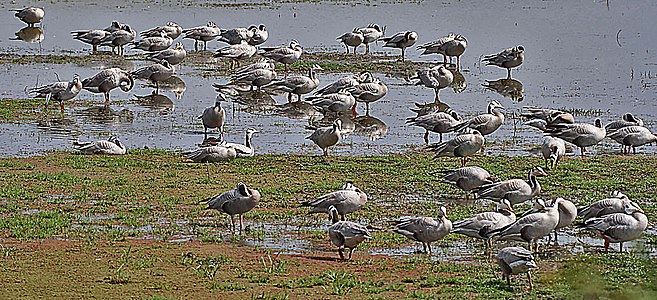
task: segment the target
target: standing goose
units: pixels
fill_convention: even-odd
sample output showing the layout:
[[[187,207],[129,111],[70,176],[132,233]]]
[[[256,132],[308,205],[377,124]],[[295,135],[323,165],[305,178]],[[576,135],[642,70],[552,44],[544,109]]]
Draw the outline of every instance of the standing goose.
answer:
[[[343,255],[344,248],[350,249],[348,259],[351,260],[353,252],[358,245],[359,244],[366,239],[372,238],[369,231],[366,227],[356,223],[348,221],[338,221],[338,211],[336,207],[331,206],[327,209],[332,222],[332,224],[328,230],[330,240],[334,245],[339,247],[338,251],[340,258],[344,260],[344,253]]]
[[[182,156],[195,162],[216,162],[228,160],[238,157],[250,157],[255,154],[254,147],[251,140],[254,133],[259,132],[251,127],[246,132],[245,145],[240,144],[223,142],[215,146],[203,147],[186,153]]]
[[[483,212],[468,218],[453,222],[453,233],[465,235],[474,238],[486,240],[486,245],[488,248],[492,248],[492,241],[485,233],[502,228],[516,221],[516,216],[512,207],[508,200],[502,199],[496,206],[496,212]]]
[[[461,166],[464,167],[467,162],[467,156],[470,156],[478,152],[482,147],[485,141],[484,138],[479,131],[471,129],[466,129],[457,136],[450,140],[436,144],[431,144],[425,148],[436,153],[434,158],[446,156],[451,157],[461,157]]]
[[[112,52],[113,54],[116,48],[117,50],[116,54],[122,56],[124,55],[124,46],[132,42],[136,35],[136,31],[132,30],[130,26],[125,24],[118,30],[114,31],[102,41],[101,46],[108,46],[112,48]]]
[[[227,101],[223,95],[220,94],[216,97],[215,106],[207,107],[203,112],[197,119],[201,119],[204,127],[204,134],[207,139],[207,132],[208,128],[218,128],[220,135],[220,140],[223,140],[224,130],[225,114],[225,110],[221,106],[221,101]]]
[[[234,215],[239,215],[240,233],[242,233],[243,227],[243,214],[252,210],[259,202],[261,198],[261,194],[256,190],[248,187],[243,183],[239,182],[235,188],[218,195],[202,201],[207,203],[207,209],[215,209],[229,215],[231,220],[231,230],[233,233],[236,229]]]
[[[644,127],[640,126],[628,126],[615,130],[609,137],[622,145],[622,154],[630,154],[630,147],[635,155],[636,153],[636,147],[642,146],[653,142],[657,143],[657,137],[648,129]]]
[[[266,87],[271,87],[274,89],[281,90],[288,93],[288,102],[291,102],[292,94],[297,94],[297,101],[301,101],[301,95],[311,93],[319,84],[319,80],[316,74],[316,70],[323,70],[319,65],[315,64],[309,70],[308,76],[301,75],[288,78],[271,82],[270,84],[266,85]]]
[[[82,83],[78,75],[76,73],[73,78],[70,82],[57,82],[42,86],[38,87],[32,88],[27,92],[31,94],[36,98],[45,97],[46,99],[45,107],[47,107],[49,103],[50,99],[54,99],[55,101],[59,102],[61,111],[63,114],[64,110],[64,106],[63,102],[74,98],[78,95],[82,88]]]
[[[443,183],[454,185],[465,192],[466,201],[469,200],[469,192],[477,189],[484,185],[495,183],[495,178],[486,170],[480,167],[474,166],[469,167],[463,167],[456,169],[442,171],[443,177],[441,181]]]
[[[93,154],[116,155],[122,155],[126,154],[126,147],[120,142],[118,138],[114,137],[111,137],[107,140],[103,140],[92,142],[84,142],[76,141],[72,144],[77,148],[75,149],[83,154]]]
[[[578,216],[582,216],[584,221],[594,218],[601,217],[610,214],[616,213],[620,213],[624,212],[626,206],[630,204],[630,199],[624,194],[617,191],[613,191],[608,198],[602,199],[593,203],[588,206],[578,209]]]
[[[159,92],[159,82],[164,81],[170,78],[175,72],[175,67],[170,64],[167,60],[161,60],[160,62],[152,65],[143,67],[130,73],[136,79],[150,80],[155,83],[156,87],[155,93],[158,94]]]
[[[392,231],[415,241],[421,242],[423,247],[423,251],[428,254],[433,254],[431,243],[441,239],[451,232],[452,228],[452,223],[446,216],[446,208],[441,205],[438,218],[426,217],[404,217],[401,219],[394,222],[396,226]]]
[[[640,119],[635,117],[633,114],[629,113],[625,113],[622,117],[622,119],[611,122],[605,126],[605,130],[607,131],[608,136],[615,131],[621,128],[629,126],[644,126],[644,122]]]
[[[570,201],[566,200],[563,198],[557,198],[552,204],[552,206],[556,206],[558,210],[559,214],[559,219],[557,224],[554,229],[554,236],[555,244],[557,244],[558,231],[561,229],[571,225],[575,220],[578,214],[577,207]]]
[[[134,80],[131,74],[119,68],[110,68],[103,70],[92,77],[82,80],[83,89],[87,90],[93,93],[103,93],[105,97],[105,104],[109,106],[110,98],[110,91],[118,87],[124,92],[130,91],[134,85]]]
[[[439,95],[440,90],[450,86],[452,84],[454,77],[453,73],[442,64],[431,68],[417,70],[415,76],[410,78],[412,80],[418,80],[417,85],[422,85],[426,87],[434,90],[435,94],[435,102],[440,104]]]
[[[363,43],[366,47],[365,55],[369,55],[370,51],[369,44],[376,41],[384,36],[385,32],[385,26],[382,27],[376,24],[369,24],[368,26],[359,29],[363,35]]]
[[[355,98],[346,89],[342,89],[336,93],[320,95],[308,97],[306,100],[312,104],[315,107],[324,112],[337,113],[347,112],[353,109],[356,104]]]
[[[123,29],[126,24],[120,23],[119,21],[113,20],[109,26],[104,28],[103,30],[108,32],[112,33],[119,30]]]
[[[323,150],[323,155],[328,157],[328,148],[337,144],[341,138],[342,122],[340,119],[336,119],[333,123],[331,127],[321,127],[316,129],[311,135],[305,138],[312,141]]]
[[[380,39],[386,43],[382,47],[399,48],[401,49],[401,61],[404,62],[405,60],[405,49],[412,46],[416,43],[418,36],[417,32],[411,31],[407,31],[405,32],[400,32],[396,34],[391,37],[382,38]]]
[[[186,29],[183,29],[183,39],[187,38],[195,40],[195,51],[198,51],[198,42],[201,41],[203,42],[203,51],[207,50],[207,42],[212,40],[221,34],[221,30],[215,23],[210,21],[204,26],[195,27]]]
[[[363,43],[364,38],[363,34],[360,30],[359,28],[354,28],[352,32],[347,32],[336,38],[336,40],[340,41],[345,45],[347,55],[349,52],[349,46],[354,47],[354,49],[353,54],[356,55],[356,51],[357,47]]]
[[[331,206],[335,207],[342,220],[345,220],[345,215],[359,210],[364,206],[367,201],[367,194],[360,189],[354,186],[352,182],[348,181],[341,188],[341,189],[321,196],[313,200],[304,202],[301,203],[301,207],[312,207],[312,210],[308,213],[326,213]]]
[[[528,170],[528,178],[526,181],[521,179],[512,179],[484,185],[478,190],[478,198],[489,199],[508,199],[511,204],[514,205],[519,204],[531,199],[539,194],[541,190],[541,186],[535,176],[547,176],[547,173],[541,167],[536,167]]]
[[[274,68],[261,68],[243,72],[236,72],[231,78],[231,84],[239,84],[251,86],[251,90],[257,89],[260,90],[260,87],[264,86],[270,83],[277,78],[277,74]]]
[[[467,39],[461,35],[450,33],[450,34],[437,40],[418,46],[418,50],[425,50],[419,55],[435,54],[439,54],[443,55],[443,63],[446,64],[448,63],[448,56],[450,59],[455,56],[457,61],[457,68],[461,67],[460,66],[460,57],[465,51],[467,47]]]
[[[586,151],[586,147],[592,146],[598,143],[604,139],[606,135],[606,131],[600,119],[596,119],[594,125],[582,123],[566,124],[561,123],[547,126],[545,133],[554,137],[558,137],[579,147],[581,151],[581,156],[583,156]]]
[[[545,136],[541,148],[541,152],[545,161],[545,169],[555,169],[558,165],[560,158],[564,156],[566,151],[565,146],[565,141],[557,137]]]
[[[487,55],[483,57],[483,61],[487,63],[487,65],[492,65],[507,69],[508,74],[507,78],[511,78],[511,69],[519,66],[523,63],[524,59],[524,54],[525,50],[524,47],[519,45],[513,48],[509,48],[504,50],[499,53],[495,54]]]
[[[537,266],[531,251],[529,251],[521,247],[505,247],[497,254],[496,260],[502,271],[503,279],[506,278],[508,287],[511,288],[510,275],[514,275],[518,274],[527,273],[527,277],[529,282],[529,290],[533,289],[533,283],[530,270],[537,267]]]
[[[513,223],[501,228],[484,233],[485,234],[490,237],[497,240],[508,240],[523,241],[528,243],[530,251],[538,249],[538,240],[550,235],[558,223],[559,219],[558,207],[547,207],[541,199],[537,200],[538,204],[541,208],[541,212],[530,214],[522,217]]]
[[[186,50],[184,49],[183,44],[179,42],[174,48],[163,50],[159,52],[153,53],[148,55],[151,60],[158,61],[164,60],[168,61],[172,65],[176,65],[182,62],[186,58],[187,54]]]
[[[386,95],[388,91],[388,87],[384,83],[378,79],[374,79],[370,82],[364,82],[358,85],[348,88],[348,90],[355,98],[357,102],[365,102],[366,106],[366,115],[369,115],[369,103],[374,102],[382,98]]]
[[[461,122],[462,120],[458,113],[450,108],[449,108],[443,112],[435,112],[414,117],[407,118],[406,124],[421,127],[425,129],[424,140],[427,145],[429,142],[429,131],[439,133],[441,143],[443,140],[443,133],[447,133],[452,131],[451,128]]]
[[[268,31],[265,25],[263,24],[258,25],[258,26],[250,40],[248,41],[250,45],[257,46],[261,44],[262,44],[267,41],[268,37]],[[256,25],[251,25],[254,26]]]
[[[266,51],[261,54],[264,58],[268,58],[276,62],[283,63],[285,70],[286,77],[288,73],[288,65],[294,63],[299,60],[303,52],[303,48],[296,40],[292,40],[288,46],[276,47],[270,47],[262,48]]]
[[[488,135],[492,133],[498,129],[504,122],[505,118],[504,114],[496,110],[498,108],[504,108],[496,99],[488,104],[487,111],[488,113],[479,115],[469,120],[463,122],[453,127],[452,126],[452,130],[459,131],[467,127],[474,129],[478,131],[483,135]]]
[[[235,66],[239,67],[239,61],[247,59],[252,57],[257,51],[256,47],[249,44],[244,40],[241,44],[232,44],[226,47],[217,50],[213,56],[214,57],[223,57],[231,59],[230,69],[234,70]]]
[[[164,25],[153,28],[140,32],[141,37],[159,37],[163,32],[172,39],[175,39],[181,35],[183,30],[181,26],[174,22],[168,22]]]
[[[43,8],[35,7],[29,7],[21,9],[10,9],[10,11],[14,11],[17,18],[28,25],[28,27],[34,27],[34,24],[41,23],[44,16],[45,12]]]
[[[75,31],[71,31],[72,36],[73,34],[73,39],[80,41],[84,43],[92,45],[92,53],[96,53],[99,45],[107,38],[112,34],[104,30],[77,30]]]
[[[620,248],[619,252],[622,252],[623,242],[631,241],[637,239],[643,232],[647,228],[648,222],[647,218],[642,209],[633,203],[626,203],[624,209],[624,213],[615,213],[595,218],[589,219],[583,223],[580,227],[596,232],[600,237],[604,239],[604,248],[607,253],[610,243],[620,243]]]
[[[221,29],[221,33],[219,37],[218,36],[218,41],[227,43],[231,45],[241,44],[243,42],[249,42],[258,28],[252,25],[248,28],[241,27],[229,29]]]
[[[170,37],[165,32],[161,32],[159,36],[145,37],[138,41],[131,42],[133,49],[139,49],[151,52],[156,51],[160,51],[168,49],[173,43],[173,39]]]

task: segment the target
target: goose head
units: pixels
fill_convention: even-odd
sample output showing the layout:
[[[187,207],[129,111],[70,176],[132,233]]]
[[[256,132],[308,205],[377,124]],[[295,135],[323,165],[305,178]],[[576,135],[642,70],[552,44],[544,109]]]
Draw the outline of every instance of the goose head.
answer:
[[[622,116],[622,118],[623,120],[637,124],[639,126],[643,126],[644,124],[642,120],[638,118],[637,118],[630,113],[627,113]]]
[[[549,209],[549,208],[544,201],[545,200],[539,199],[538,199],[534,202],[533,209],[540,211],[548,211]]]
[[[361,83],[368,83],[373,82],[373,75],[368,71],[362,71],[358,76],[358,81]]]
[[[594,125],[599,128],[604,128],[602,121],[599,118],[594,121]]]
[[[332,205],[328,207],[328,211],[329,219],[333,224],[338,222],[338,211],[336,207]]]
[[[531,169],[530,168],[529,175],[531,177],[543,177],[548,176],[548,173],[538,166]]]
[[[333,123],[333,125],[332,125],[334,130],[341,131],[342,129],[342,121],[340,119],[336,119]]]
[[[294,49],[298,46],[300,46],[299,42],[296,40],[294,39],[290,41],[289,48]]]
[[[450,108],[448,108],[444,111],[447,113],[453,118],[457,121],[462,121],[462,119],[458,113],[454,110]]]
[[[180,42],[179,41],[176,45],[175,49],[178,50],[184,50],[184,47],[182,43]]]
[[[249,197],[251,194],[247,187],[244,183],[240,182],[239,182],[236,187],[236,188],[242,196],[244,196]]]
[[[119,87],[123,92],[127,92],[131,90],[134,86],[134,79],[131,74],[126,72],[122,72],[118,75],[120,76],[119,83]]]
[[[514,210],[511,204],[508,199],[502,199],[497,205],[497,209],[498,211],[502,211],[506,210],[507,211],[514,212]]]
[[[265,31],[267,30],[265,25],[264,24],[260,24],[258,27],[259,30],[261,31]]]
[[[248,128],[246,132],[247,141],[248,140],[250,140],[252,138],[253,134],[258,133],[259,131],[253,128]]]
[[[455,36],[454,39],[461,42],[466,43],[467,43],[467,39],[463,36],[459,34]]]
[[[492,113],[493,110],[497,108],[505,109],[504,108],[504,107],[499,101],[495,100],[491,101],[488,106],[489,113]]]
[[[220,102],[227,102],[228,100],[226,98],[223,94],[218,94],[215,101],[215,106],[220,106]]]
[[[214,22],[210,21],[209,21],[206,26],[208,27],[217,28],[217,26]]]
[[[623,206],[625,213],[630,215],[636,213],[636,212],[643,213],[644,213],[644,209],[643,211],[636,203],[632,202],[628,202],[623,205]]]
[[[173,22],[169,21],[171,22],[167,22],[166,25],[167,26],[171,27],[175,27],[179,26],[177,23]]]
[[[410,32],[406,32],[405,37],[406,40],[410,41],[417,40],[418,36],[418,34],[417,33],[413,31],[408,31]]]
[[[517,54],[524,54],[525,49],[524,48],[522,45],[519,45],[514,49]]]

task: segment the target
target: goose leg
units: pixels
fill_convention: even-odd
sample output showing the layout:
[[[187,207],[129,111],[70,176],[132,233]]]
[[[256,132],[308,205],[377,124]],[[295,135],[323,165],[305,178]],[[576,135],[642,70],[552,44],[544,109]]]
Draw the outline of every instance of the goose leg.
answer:
[[[344,249],[340,248],[338,250],[339,255],[341,260],[344,260],[344,257],[343,250]]]
[[[231,233],[233,233],[234,235],[235,231],[235,223],[234,216],[232,215],[230,215],[231,223]]]
[[[369,116],[369,102],[366,102],[366,116]]]
[[[503,278],[506,277],[507,283],[508,288],[511,288],[510,279],[510,275],[504,275],[503,273]]]
[[[608,239],[605,238],[604,241],[604,247],[605,253],[608,253],[609,245],[610,244]]]
[[[425,144],[428,144],[429,142],[428,137],[429,133],[428,130],[425,130],[424,138]],[[441,141],[442,143],[442,138]]]
[[[620,253],[624,252],[623,251],[623,242],[620,242]]]
[[[529,282],[529,286],[530,284],[529,289],[532,290],[533,288],[533,283],[532,279],[531,272],[530,273],[528,270],[527,275]]]
[[[356,248],[351,248],[349,252],[349,255],[348,260],[351,260],[352,259],[352,255],[355,249]]]
[[[366,48],[365,55],[369,55],[369,43],[365,44]]]
[[[428,255],[432,255],[433,253],[431,246],[431,244],[429,243],[427,243],[428,251],[427,255],[428,253]]]
[[[63,115],[64,111],[64,105],[62,100],[60,103],[60,111]]]
[[[401,57],[401,61],[404,62],[405,62],[405,48],[402,48],[401,50],[402,52]]]
[[[461,70],[460,69],[460,56],[458,56],[456,57],[456,61],[457,69]]]
[[[198,42],[199,41],[195,40],[195,51],[198,52]]]
[[[110,98],[109,91],[105,93],[105,106],[109,106],[110,102]]]
[[[240,228],[240,234],[242,234],[243,230],[243,216],[241,213],[239,218]]]
[[[94,44],[92,46],[92,53],[96,53],[97,51],[97,46],[98,45]]]
[[[506,70],[508,71],[507,79],[511,79],[511,69],[510,68]]]

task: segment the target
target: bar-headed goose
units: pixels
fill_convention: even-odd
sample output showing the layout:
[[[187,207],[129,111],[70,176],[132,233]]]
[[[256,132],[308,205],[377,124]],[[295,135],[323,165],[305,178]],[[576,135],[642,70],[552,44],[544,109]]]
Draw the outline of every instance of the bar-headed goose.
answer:
[[[365,55],[369,55],[370,51],[369,44],[376,41],[384,36],[386,27],[384,26],[380,26],[377,24],[370,24],[366,27],[360,28],[360,30],[364,37],[363,42],[366,46],[366,50]]]
[[[172,39],[175,39],[181,35],[183,30],[181,26],[174,22],[167,22],[165,25],[145,30],[139,33],[143,37],[150,37],[161,36],[161,33],[165,33],[169,37]]]
[[[302,94],[307,94],[313,91],[319,84],[319,80],[316,73],[317,70],[323,70],[319,65],[315,64],[308,71],[308,75],[306,76],[303,75],[295,76],[281,80],[273,81],[264,87],[270,87],[274,89],[283,91],[288,93],[288,102],[291,102],[292,94],[297,95],[297,101],[301,101]]]
[[[526,273],[529,282],[530,290],[533,289],[533,283],[530,270],[537,267],[537,266],[531,251],[529,251],[521,247],[506,247],[499,252],[496,258],[497,263],[500,267],[504,278],[506,278],[508,287],[511,288],[510,275]]]
[[[349,248],[349,253],[348,260],[351,260],[353,252],[358,245],[366,239],[371,238],[371,235],[367,227],[350,221],[338,221],[338,209],[334,206],[329,206],[328,211],[332,224],[328,230],[330,240],[334,245],[339,247],[338,252],[342,260],[344,256],[343,252],[345,248]]]
[[[328,148],[337,144],[341,138],[342,125],[342,121],[340,119],[336,119],[330,127],[321,127],[316,129],[311,135],[305,138],[314,142],[318,146],[322,149],[324,156],[328,156]]]
[[[483,239],[486,240],[486,246],[492,249],[492,242],[485,233],[504,227],[516,221],[516,216],[512,207],[508,200],[502,199],[496,206],[496,210],[493,212],[483,212],[468,218],[456,221],[453,224],[453,233],[460,234],[479,239]]]
[[[504,114],[496,110],[498,108],[505,108],[497,100],[493,100],[488,104],[487,109],[487,113],[476,116],[457,125],[453,126],[452,130],[459,131],[467,127],[474,129],[478,131],[483,135],[488,135],[492,133],[498,129],[504,122],[505,118]]]
[[[578,216],[582,216],[584,221],[592,218],[601,217],[610,214],[616,213],[620,213],[624,212],[626,206],[630,204],[631,201],[628,196],[618,191],[613,191],[608,197],[597,201],[587,206],[578,209]]]
[[[134,80],[131,74],[119,68],[109,68],[99,72],[92,77],[84,79],[82,82],[83,89],[84,89],[93,93],[103,93],[105,97],[105,104],[109,106],[110,98],[110,91],[118,87],[124,92],[130,91],[134,85]]]
[[[511,78],[511,69],[519,66],[523,63],[524,59],[524,54],[525,50],[524,47],[519,45],[513,48],[509,48],[502,51],[496,54],[487,55],[483,57],[483,61],[487,63],[487,65],[492,65],[507,69],[508,74],[507,78]]]
[[[207,50],[207,42],[212,40],[221,34],[221,30],[215,23],[210,21],[206,25],[185,29],[181,32],[185,35],[183,35],[183,39],[187,38],[195,40],[195,51],[198,51],[198,42],[201,41],[203,42],[203,50]]]
[[[444,88],[448,87],[452,84],[454,77],[453,73],[442,64],[431,68],[426,68],[417,70],[415,76],[410,78],[412,80],[418,80],[417,85],[422,85],[426,87],[434,90],[435,94],[435,102],[438,103],[440,102],[439,97],[439,91]]]
[[[460,57],[465,51],[467,47],[467,39],[461,35],[452,33],[451,33],[446,36],[431,42],[426,43],[417,47],[419,51],[420,50],[425,50],[419,55],[438,54],[443,55],[443,63],[446,64],[448,63],[448,56],[451,62],[451,57],[456,57],[457,63],[456,62],[457,68],[460,67]]]
[[[556,137],[546,136],[543,141],[541,148],[541,152],[543,156],[545,163],[545,169],[555,169],[558,165],[560,158],[564,156],[566,151],[565,144],[564,140]]]
[[[265,52],[261,53],[262,57],[268,58],[276,62],[283,63],[284,65],[286,77],[288,72],[288,65],[292,64],[299,60],[303,52],[303,47],[296,40],[292,40],[288,46],[274,47],[266,47],[262,48]]]
[[[439,142],[443,142],[443,133],[453,132],[452,128],[463,120],[458,114],[458,113],[450,108],[449,108],[442,112],[435,112],[414,117],[407,118],[406,124],[421,127],[425,129],[424,139],[425,143],[429,144],[429,131],[434,132],[439,134],[440,138]]]
[[[163,60],[167,60],[171,65],[176,65],[183,61],[187,55],[186,49],[185,51],[183,44],[179,42],[174,48],[164,50],[159,52],[153,53],[148,55],[151,60],[159,61]]]
[[[239,62],[246,59],[250,58],[255,54],[257,50],[255,46],[249,44],[245,41],[243,41],[239,44],[232,44],[226,47],[221,48],[216,51],[213,57],[220,58],[231,58],[230,70],[234,70],[236,65],[239,69]]]
[[[349,181],[342,186],[339,190],[323,195],[313,200],[307,201],[301,203],[301,207],[312,207],[312,210],[308,213],[326,213],[331,206],[335,207],[342,220],[345,220],[345,215],[359,210],[364,206],[367,201],[367,194],[355,186]]]
[[[541,167],[536,167],[528,170],[528,178],[526,181],[522,179],[511,179],[485,185],[480,188],[477,193],[479,198],[496,200],[499,199],[508,199],[512,205],[519,204],[531,199],[539,194],[541,190],[541,186],[535,176],[547,176],[547,173]]]
[[[202,114],[197,118],[202,120],[202,123],[204,127],[204,134],[207,139],[207,132],[208,128],[218,128],[220,133],[220,139],[223,140],[224,130],[225,114],[225,110],[221,106],[221,101],[227,101],[225,97],[220,93],[216,98],[215,105],[210,107],[205,108]]]
[[[629,113],[625,113],[620,120],[613,121],[606,125],[605,127],[608,136],[615,131],[621,128],[629,126],[644,126],[644,122],[640,119],[635,117],[633,114]]]
[[[430,145],[425,148],[436,153],[435,157],[441,157],[445,156],[450,157],[461,157],[461,167],[465,166],[467,162],[467,157],[477,153],[482,147],[485,141],[483,136],[479,131],[467,128],[463,130],[459,135],[448,141]]]
[[[550,235],[559,222],[559,214],[558,207],[547,207],[543,201],[539,199],[537,201],[539,204],[541,212],[533,213],[522,217],[513,223],[501,228],[482,233],[496,240],[508,240],[523,241],[528,243],[530,252],[533,248],[535,252],[538,248],[538,240]]]
[[[644,127],[640,126],[627,126],[618,129],[608,136],[622,145],[622,154],[630,154],[630,147],[635,155],[636,153],[636,147],[638,147],[655,142],[657,144],[657,137],[648,129]]]
[[[130,73],[136,79],[148,80],[154,82],[156,86],[155,94],[159,94],[159,83],[168,79],[175,73],[175,67],[168,62],[168,61],[163,59],[157,63],[148,66],[142,67]]]
[[[441,205],[437,218],[429,217],[404,217],[398,220],[394,221],[395,227],[392,231],[415,241],[421,242],[423,246],[423,251],[428,254],[433,254],[431,243],[441,239],[451,232],[452,228],[452,223],[446,216],[446,208]]]
[[[358,47],[358,46],[362,44],[364,39],[363,33],[361,32],[359,28],[354,28],[351,32],[347,32],[336,38],[336,40],[340,41],[341,42],[345,45],[347,54],[349,53],[349,47],[354,47],[354,49],[353,54],[356,55],[356,51]]]
[[[234,215],[239,215],[240,233],[243,231],[243,214],[252,210],[259,202],[261,198],[261,195],[258,190],[247,187],[246,184],[239,182],[235,188],[204,200],[202,202],[207,203],[207,209],[215,209],[229,215],[231,222],[231,230],[233,233],[236,229]]]
[[[404,62],[405,60],[405,49],[414,45],[418,38],[418,34],[413,31],[406,31],[404,32],[399,32],[394,35],[390,37],[381,38],[385,43],[382,47],[397,48],[401,49],[401,61]]]
[[[45,13],[44,9],[39,7],[28,7],[21,9],[10,9],[10,11],[16,12],[15,15],[18,19],[25,23],[30,27],[34,27],[34,24],[41,23]]]
[[[466,193],[466,201],[469,200],[469,192],[477,189],[484,185],[495,183],[495,178],[486,170],[480,167],[474,166],[470,167],[464,167],[450,170],[442,171],[443,175],[441,182],[454,185]]]
[[[116,155],[122,155],[126,154],[126,147],[120,141],[117,137],[111,137],[107,140],[101,140],[93,142],[83,142],[77,141],[73,142],[75,149],[83,154],[93,154]]]
[[[634,203],[626,203],[624,206],[624,212],[610,214],[600,217],[588,219],[580,227],[596,232],[605,241],[604,246],[606,252],[610,243],[620,243],[620,252],[622,252],[623,242],[631,241],[637,239],[647,227],[648,221],[644,211]]]
[[[600,119],[596,119],[594,125],[582,123],[567,124],[561,123],[548,125],[545,132],[551,136],[558,137],[579,147],[581,151],[582,157],[586,151],[586,147],[592,146],[598,143],[604,139],[606,135],[606,131]]]
[[[59,103],[62,114],[64,111],[64,101],[72,99],[76,97],[82,89],[82,83],[79,77],[79,75],[75,74],[70,82],[57,82],[42,86],[29,89],[28,93],[37,98],[45,97],[46,101],[45,106],[46,108],[48,105],[50,100],[53,99]]]

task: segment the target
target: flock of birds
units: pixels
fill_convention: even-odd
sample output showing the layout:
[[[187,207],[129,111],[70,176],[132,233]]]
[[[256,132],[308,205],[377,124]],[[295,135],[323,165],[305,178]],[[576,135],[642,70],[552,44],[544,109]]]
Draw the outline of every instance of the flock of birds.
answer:
[[[446,156],[461,158],[461,168],[445,171],[442,182],[453,185],[464,191],[466,201],[473,192],[479,198],[497,202],[495,211],[481,213],[466,219],[452,222],[447,218],[445,207],[441,207],[437,217],[406,217],[392,221],[393,231],[421,243],[426,252],[432,253],[431,243],[453,233],[484,240],[490,249],[494,241],[512,240],[527,242],[529,250],[521,247],[505,247],[496,258],[509,285],[509,275],[527,273],[532,287],[529,270],[537,266],[531,251],[538,252],[538,241],[554,232],[555,244],[558,230],[571,225],[579,215],[583,220],[577,226],[596,232],[605,242],[605,250],[613,243],[621,243],[637,239],[647,226],[647,219],[642,209],[625,195],[617,192],[586,207],[580,207],[562,198],[546,202],[536,198],[542,189],[536,177],[548,175],[541,167],[530,168],[527,178],[496,181],[485,169],[475,166],[466,166],[468,158],[483,149],[486,137],[505,123],[504,106],[498,101],[490,101],[486,112],[466,120],[439,98],[439,91],[454,82],[454,72],[460,68],[460,57],[468,47],[466,38],[456,33],[418,46],[423,54],[441,54],[444,61],[433,67],[419,69],[411,79],[417,84],[435,90],[434,102],[412,109],[417,115],[406,120],[409,125],[424,128],[425,149],[435,152],[436,157]],[[289,103],[307,102],[327,116],[356,115],[357,102],[369,104],[382,98],[388,93],[388,86],[368,72],[346,76],[320,88],[316,71],[322,68],[316,64],[310,67],[307,75],[288,76],[289,66],[299,60],[304,48],[295,40],[282,47],[262,47],[270,35],[264,25],[254,25],[244,28],[222,29],[212,22],[202,26],[185,29],[173,22],[140,32],[141,40],[129,25],[114,21],[108,28],[71,31],[73,38],[92,46],[93,53],[100,47],[111,47],[114,54],[124,55],[124,46],[144,50],[155,63],[132,71],[108,68],[89,78],[81,79],[76,74],[70,82],[58,82],[30,89],[32,95],[59,102],[63,113],[63,103],[76,97],[82,90],[104,94],[106,106],[110,104],[110,92],[117,87],[126,92],[132,89],[136,79],[154,81],[158,93],[158,84],[175,74],[175,66],[184,61],[187,53],[180,41],[172,48],[177,37],[195,40],[195,51],[199,51],[199,43],[203,43],[202,50],[207,50],[207,43],[215,39],[228,44],[215,52],[213,57],[230,59],[232,75],[229,83],[212,85],[218,93],[215,104],[205,109],[199,117],[205,132],[204,143],[197,149],[185,153],[184,157],[195,162],[214,162],[255,155],[252,138],[258,131],[252,127],[247,130],[244,144],[224,141],[225,110],[220,106],[227,98],[262,93],[287,93]],[[527,107],[522,115],[526,125],[539,129],[545,136],[541,149],[546,168],[557,168],[560,158],[566,154],[565,141],[579,147],[582,155],[590,147],[608,137],[621,144],[623,153],[636,152],[636,147],[657,141],[657,137],[643,126],[643,121],[628,113],[622,119],[603,126],[599,118],[593,124],[577,123],[571,113],[552,109]],[[344,259],[344,250],[349,249],[348,260],[359,243],[371,237],[372,228],[345,220],[345,216],[362,208],[367,202],[367,194],[349,181],[341,189],[300,204],[311,208],[310,213],[327,213],[333,222],[328,231],[331,242],[339,248],[339,256]],[[407,30],[385,38],[385,26],[370,24],[336,37],[346,48],[353,47],[354,56],[361,43],[365,45],[365,55],[369,55],[371,42],[384,41],[384,47],[401,49],[401,62],[405,61],[405,50],[416,43],[419,34]],[[209,208],[227,213],[231,219],[231,230],[236,231],[234,215],[239,215],[240,232],[242,228],[242,215],[256,207],[261,197],[258,191],[240,182],[236,188],[205,200]],[[318,128],[306,138],[312,141],[327,155],[329,148],[339,143],[345,132],[341,118],[336,118],[329,126]],[[511,79],[511,70],[524,63],[524,46],[515,46],[495,54],[483,56],[482,62],[507,69],[507,79]],[[126,148],[116,137],[96,142],[76,142],[75,147],[83,154],[126,154]],[[44,15],[43,9],[31,7],[16,11],[16,16],[31,27],[40,22]],[[534,201],[534,208],[517,217],[513,207],[527,201]],[[240,62],[257,54],[262,56],[261,60],[246,66],[240,66]],[[219,129],[219,138],[206,143],[208,129]],[[284,65],[285,77],[279,78],[275,66],[276,62]],[[440,134],[440,142],[429,144],[429,132]],[[443,134],[455,133],[452,139],[443,142]],[[313,94],[302,101],[302,95]]]

